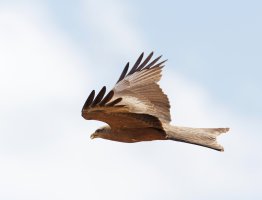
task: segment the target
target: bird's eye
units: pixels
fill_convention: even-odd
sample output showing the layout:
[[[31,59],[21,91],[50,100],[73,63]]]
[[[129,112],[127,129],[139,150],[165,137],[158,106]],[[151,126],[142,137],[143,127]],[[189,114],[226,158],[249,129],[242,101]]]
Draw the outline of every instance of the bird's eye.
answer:
[[[95,132],[99,132],[98,133],[102,131],[103,130],[99,129]]]

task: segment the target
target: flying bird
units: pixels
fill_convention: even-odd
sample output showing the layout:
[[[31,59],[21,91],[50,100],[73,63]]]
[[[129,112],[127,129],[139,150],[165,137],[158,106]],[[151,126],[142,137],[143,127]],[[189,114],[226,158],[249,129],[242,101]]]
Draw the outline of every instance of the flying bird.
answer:
[[[216,137],[221,134],[227,132],[230,128],[195,128],[175,126],[170,124],[171,119],[170,114],[170,106],[168,98],[163,92],[158,83],[161,78],[161,72],[166,60],[160,62],[161,56],[153,59],[153,51],[143,61],[144,53],[141,54],[131,69],[129,71],[129,63],[127,63],[113,89],[106,94],[106,87],[104,86],[96,96],[94,89],[89,95],[82,109],[82,117],[87,120],[98,120],[109,124],[98,129],[91,135],[91,139],[97,138],[101,138],[114,141],[129,143],[158,140],[170,140],[188,143],[198,145],[220,151],[224,151],[223,147],[217,143]]]

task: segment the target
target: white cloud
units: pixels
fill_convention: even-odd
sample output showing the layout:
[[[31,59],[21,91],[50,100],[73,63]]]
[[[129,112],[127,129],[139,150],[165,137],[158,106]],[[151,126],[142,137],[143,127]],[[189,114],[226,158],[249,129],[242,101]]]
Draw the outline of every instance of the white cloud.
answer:
[[[1,44],[0,52],[2,57],[1,61],[1,90],[6,101],[15,100],[28,100],[34,97],[49,95],[55,95],[58,93],[61,95],[69,94],[69,91],[74,93],[76,86],[80,85],[78,80],[79,72],[77,68],[84,64],[79,62],[79,58],[74,50],[72,50],[73,46],[64,42],[66,38],[62,35],[54,34],[52,25],[48,24],[41,18],[41,14],[36,15],[30,11],[26,13],[27,7],[21,7],[21,8],[9,11],[2,9],[0,16],[1,30],[0,34]],[[63,84],[67,82],[67,87]],[[39,10],[40,13],[44,11]]]

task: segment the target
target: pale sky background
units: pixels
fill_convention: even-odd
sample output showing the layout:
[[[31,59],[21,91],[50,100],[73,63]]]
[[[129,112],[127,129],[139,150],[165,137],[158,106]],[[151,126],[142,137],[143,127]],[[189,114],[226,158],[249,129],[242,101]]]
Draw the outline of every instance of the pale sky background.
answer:
[[[261,187],[262,183],[262,136],[261,132],[262,120],[262,88],[262,25],[262,2],[249,0],[237,1],[230,0],[212,1],[150,1],[90,0],[61,1],[57,0],[35,1],[23,1],[1,0],[0,5],[0,176],[0,199],[7,200],[53,200],[90,199],[94,200],[107,199],[121,200],[146,199],[154,200],[193,199],[209,200],[228,199],[262,199]],[[226,148],[223,153],[192,145],[173,142],[154,142],[131,144],[118,143],[99,139],[89,140],[90,134],[103,123],[84,120],[79,113],[91,89],[99,90],[105,84],[109,89],[116,82],[126,62],[134,63],[141,52],[150,53],[153,49],[157,55],[162,54],[168,61],[164,69],[161,86],[168,95],[171,103],[172,124],[197,127],[231,127],[229,134],[221,136],[219,141]]]

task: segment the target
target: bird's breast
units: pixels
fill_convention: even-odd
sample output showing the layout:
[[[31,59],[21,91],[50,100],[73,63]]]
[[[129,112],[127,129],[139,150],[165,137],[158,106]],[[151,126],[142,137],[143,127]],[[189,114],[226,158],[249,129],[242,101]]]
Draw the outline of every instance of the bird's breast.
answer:
[[[162,130],[157,129],[153,128],[142,128],[144,129],[138,128],[140,129],[132,128],[128,128],[124,129],[121,129],[117,130],[113,133],[112,134],[113,138],[112,136],[111,140],[122,142],[130,143],[146,141],[159,140],[166,140],[166,133]]]

